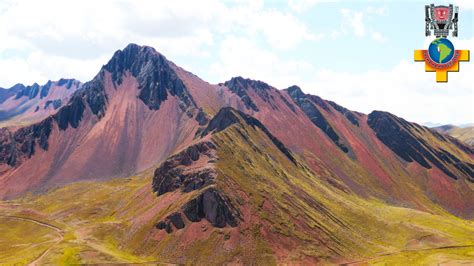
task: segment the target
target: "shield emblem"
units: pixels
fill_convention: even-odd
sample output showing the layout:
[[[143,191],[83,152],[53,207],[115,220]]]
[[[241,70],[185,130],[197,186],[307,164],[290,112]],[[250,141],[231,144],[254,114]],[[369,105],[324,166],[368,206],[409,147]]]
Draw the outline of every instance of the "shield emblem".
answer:
[[[434,10],[434,19],[438,21],[444,21],[448,20],[449,12],[449,8],[447,7],[435,7]]]

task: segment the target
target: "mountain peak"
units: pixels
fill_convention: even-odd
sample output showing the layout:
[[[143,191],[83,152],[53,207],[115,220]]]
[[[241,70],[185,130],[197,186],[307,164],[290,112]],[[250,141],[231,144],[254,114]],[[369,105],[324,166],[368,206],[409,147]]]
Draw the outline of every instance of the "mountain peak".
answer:
[[[15,95],[20,91],[24,89],[25,89],[25,85],[21,84],[22,83],[18,83],[13,86],[7,89],[3,88],[0,88],[0,104],[7,100],[9,98]]]
[[[114,81],[119,84],[122,82],[121,78],[125,71],[129,70],[133,72],[137,72],[137,68],[141,67],[149,61],[154,59],[162,62],[166,60],[166,58],[157,52],[154,48],[147,46],[142,46],[132,43],[126,46],[123,50],[117,50],[107,64],[103,68],[110,72]]]
[[[227,81],[223,84],[232,89],[239,90],[245,90],[249,88],[260,89],[266,90],[271,88],[271,86],[264,82],[259,80],[255,80],[247,78],[244,78],[240,76],[236,76],[238,77],[233,77],[228,81]]]
[[[167,59],[153,48],[148,46],[140,46],[136,44],[129,44],[122,50],[116,51],[113,56],[103,68],[111,73],[113,81],[120,86],[123,76],[128,72],[132,74],[137,80],[139,85],[139,98],[152,110],[158,110],[162,102],[166,100],[169,94],[180,99],[183,111],[185,111],[191,106],[196,106],[192,98],[181,79],[180,79]]]
[[[286,89],[290,94],[304,94],[302,90],[299,86],[295,85],[293,85],[291,86]]]
[[[25,87],[26,86],[21,83],[16,83],[16,84],[8,88],[0,88],[2,90],[19,90]]]
[[[230,89],[230,91],[238,95],[244,103],[247,108],[256,112],[260,111],[256,105],[248,94],[248,89],[254,89],[257,94],[265,100],[266,100],[267,96],[266,92],[272,88],[271,86],[266,83],[262,81],[249,79],[244,78],[240,76],[232,78],[223,84]]]
[[[213,117],[204,131],[202,131],[201,135],[204,136],[211,132],[219,132],[229,127],[234,124],[240,123],[240,121],[239,117],[245,114],[231,107],[225,107],[220,109],[218,113]]]
[[[437,131],[444,133],[450,130],[456,129],[460,127],[450,124],[446,124],[448,125],[444,125],[431,128]]]
[[[253,128],[259,128],[263,133],[267,135],[269,139],[273,142],[278,149],[294,163],[297,164],[296,160],[290,150],[285,147],[283,143],[270,133],[270,132],[260,121],[253,117],[231,107],[225,107],[220,109],[218,113],[211,119],[207,127],[202,131],[201,136],[204,136],[210,133],[217,133],[226,129],[235,124],[238,124],[244,127],[247,125]]]

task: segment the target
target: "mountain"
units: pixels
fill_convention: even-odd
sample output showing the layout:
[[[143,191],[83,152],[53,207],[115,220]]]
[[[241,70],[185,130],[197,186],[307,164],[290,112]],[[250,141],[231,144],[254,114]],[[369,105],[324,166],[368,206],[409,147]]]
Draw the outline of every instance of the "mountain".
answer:
[[[25,89],[25,85],[19,83],[7,89],[3,88],[0,88],[0,103],[2,103],[6,101],[9,98],[15,95],[20,91]]]
[[[430,128],[442,126],[444,124],[429,122],[424,122],[426,123],[422,123],[422,125]]]
[[[465,124],[460,124],[457,126],[461,128],[474,127],[474,123],[467,123]]]
[[[6,231],[34,232],[19,240],[13,233],[0,238],[0,249],[5,251],[0,260],[10,263],[34,262],[47,264],[70,263],[304,264],[380,263],[409,264],[415,260],[430,263],[445,261],[460,263],[472,259],[474,244],[474,149],[455,139],[383,111],[374,111],[368,115],[346,109],[338,104],[304,92],[296,85],[280,91],[265,82],[238,77],[214,85],[181,68],[150,47],[132,44],[117,52],[92,80],[83,84],[57,112],[36,123],[23,127],[4,127],[0,131],[0,218]]]
[[[434,127],[433,129],[441,133],[449,135],[471,146],[474,146],[474,126],[469,126],[461,127],[463,126],[446,125],[442,125],[444,126]]]
[[[72,94],[81,87],[81,83],[73,79],[61,79],[58,81],[49,81],[45,84],[41,86],[36,83],[30,86],[25,86],[22,84],[17,84],[8,89],[0,88],[0,126],[4,127],[9,126],[22,126],[38,122],[55,113],[63,104],[67,103]]]

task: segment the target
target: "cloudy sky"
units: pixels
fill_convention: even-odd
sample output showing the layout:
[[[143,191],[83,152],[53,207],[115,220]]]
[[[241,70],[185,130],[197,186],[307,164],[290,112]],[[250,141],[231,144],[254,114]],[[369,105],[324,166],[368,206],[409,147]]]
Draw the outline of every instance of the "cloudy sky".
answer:
[[[106,1],[18,1],[0,0],[0,87],[7,88],[19,82],[25,84],[40,83],[65,77],[89,81],[108,60],[114,52],[132,42],[152,46],[172,61],[212,83],[219,83],[238,75],[264,81],[280,89],[296,84],[306,92],[332,100],[351,109],[367,113],[373,110],[386,110],[412,121],[461,124],[474,122],[474,62],[462,63],[460,73],[450,73],[448,84],[435,83],[435,73],[425,73],[423,63],[413,62],[413,49],[426,49],[430,40],[424,37],[424,5],[433,1],[323,1],[319,0],[239,1]],[[459,38],[452,40],[456,49],[474,49],[474,0],[457,1],[453,0],[460,7]],[[435,0],[436,4],[448,4]]]

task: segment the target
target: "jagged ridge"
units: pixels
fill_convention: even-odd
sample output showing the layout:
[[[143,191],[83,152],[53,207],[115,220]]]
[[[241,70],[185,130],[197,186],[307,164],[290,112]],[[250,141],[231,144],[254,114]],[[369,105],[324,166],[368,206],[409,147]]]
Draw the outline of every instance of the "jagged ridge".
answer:
[[[431,169],[430,162],[441,170],[447,175],[455,179],[459,179],[459,174],[452,173],[454,172],[448,169],[445,164],[454,166],[460,173],[467,176],[470,181],[474,181],[474,169],[472,164],[461,161],[458,157],[443,149],[438,149],[432,146],[423,139],[415,134],[415,132],[427,134],[431,134],[442,141],[448,142],[448,139],[436,132],[431,131],[415,124],[409,123],[403,119],[386,112],[378,111],[374,111],[368,115],[367,123],[374,131],[377,137],[388,147],[400,157],[406,161],[411,162],[415,161],[427,169]],[[470,148],[466,146],[465,149],[469,150]],[[459,143],[455,145],[463,145]]]
[[[279,95],[281,100],[294,112],[296,111],[295,107],[282,95],[280,91],[272,87],[266,83],[258,80],[246,79],[240,77],[233,77],[231,80],[227,81],[223,84],[230,89],[230,91],[238,95],[244,104],[246,108],[258,112],[259,109],[248,93],[251,88],[260,98],[271,106],[273,110],[278,110],[278,108],[275,104],[275,97],[269,92],[272,90],[276,91]]]
[[[270,133],[268,129],[258,120],[253,117],[234,109],[230,107],[224,107],[212,118],[207,127],[200,134],[204,136],[212,132],[219,132],[225,129],[234,124],[239,124],[242,122],[241,118],[248,125],[254,128],[258,128],[262,130],[278,148],[282,153],[290,159],[293,163],[297,164],[297,162],[293,155],[291,151],[285,147],[283,143]]]
[[[151,47],[145,46],[139,46],[135,44],[130,44],[123,50],[117,51],[109,62],[103,67],[112,74],[112,79],[118,84],[122,82],[122,77],[126,72],[130,72],[137,80],[139,84],[139,93],[138,97],[152,110],[158,110],[162,102],[166,100],[169,94],[180,98],[180,107],[183,111],[187,111],[189,107],[197,107],[192,97],[188,92],[183,82],[179,78],[169,64],[166,58]],[[187,113],[192,116],[190,112]]]
[[[349,149],[346,144],[344,144],[339,136],[332,127],[321,112],[313,105],[315,104],[319,106],[325,110],[330,112],[330,109],[322,99],[316,96],[304,94],[300,88],[296,86],[292,86],[286,89],[289,94],[293,100],[316,126],[320,128],[343,152],[348,153]]]
[[[107,96],[104,86],[105,71],[109,71],[117,84],[121,83],[123,75],[129,72],[136,77],[139,83],[139,97],[151,110],[158,110],[161,103],[167,99],[168,93],[180,99],[179,106],[191,118],[194,112],[188,107],[195,108],[195,103],[182,82],[171,68],[166,58],[150,47],[130,44],[123,50],[117,51],[111,59],[92,80],[82,85],[80,89],[73,94],[67,104],[60,108],[57,113],[52,116],[53,120],[57,123],[60,130],[65,130],[69,127],[76,128],[78,127],[86,109],[90,108],[91,112],[99,118],[104,117],[107,107]],[[5,154],[2,161],[9,162],[9,166],[18,166],[21,161],[8,159],[12,157],[31,157],[34,153],[35,149],[28,149],[28,152],[23,152],[21,148],[18,151],[15,147],[23,146],[25,142],[36,143],[38,137],[34,134],[26,139],[21,133],[13,133],[4,131],[2,135],[3,143],[1,148]],[[17,86],[18,91],[15,97],[27,96],[31,98],[47,94],[52,82],[48,82],[43,87],[36,84],[26,87]],[[78,81],[66,79],[61,79],[57,83],[62,86],[70,87]],[[202,126],[207,122],[207,118],[201,110],[195,118]],[[46,123],[41,122],[24,128],[25,131],[37,131],[38,127],[44,126]],[[44,129],[45,134],[41,136],[43,142],[47,142],[51,130]],[[59,102],[51,103],[57,107]],[[39,146],[44,149],[47,145]]]
[[[204,156],[207,157],[207,163],[213,163],[215,159],[214,151],[216,146],[211,142],[207,141],[205,142],[200,142],[188,147],[184,150],[170,157],[164,162],[155,171],[152,186],[157,195],[161,195],[165,193],[174,191],[181,187],[181,191],[186,193],[203,187],[212,184],[216,175],[215,170],[211,167],[206,167],[198,169],[194,171],[184,171],[186,166],[189,166]]]

